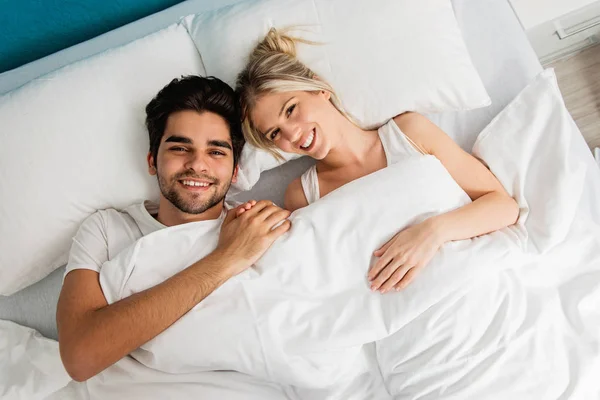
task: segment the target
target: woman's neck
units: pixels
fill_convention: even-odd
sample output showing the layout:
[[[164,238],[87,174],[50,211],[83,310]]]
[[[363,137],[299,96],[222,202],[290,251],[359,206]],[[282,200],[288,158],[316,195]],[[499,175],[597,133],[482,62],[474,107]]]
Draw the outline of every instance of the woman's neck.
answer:
[[[340,115],[340,120],[336,134],[332,136],[331,148],[327,156],[323,159],[317,162],[317,168],[322,171],[342,168],[354,165],[361,165],[365,163],[374,146],[376,146],[379,140],[378,136],[373,134],[377,132],[364,130],[354,124],[342,115]]]

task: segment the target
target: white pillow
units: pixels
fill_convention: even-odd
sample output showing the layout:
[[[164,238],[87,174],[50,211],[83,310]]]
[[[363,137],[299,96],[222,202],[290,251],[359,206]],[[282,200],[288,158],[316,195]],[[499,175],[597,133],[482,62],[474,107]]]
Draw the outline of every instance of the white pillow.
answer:
[[[520,220],[524,225],[529,237],[527,243],[532,246],[529,250],[540,252],[546,251],[563,241],[574,219],[584,188],[587,167],[576,144],[580,139],[580,132],[566,108],[553,69],[547,69],[541,73],[480,133],[473,147],[473,154],[484,161],[508,191],[518,202],[521,208]]]
[[[429,113],[454,110],[465,110],[487,106],[491,103],[480,78],[472,64],[453,13],[450,0],[313,0],[260,0],[247,2],[187,17],[184,21],[201,54],[207,73],[234,85],[237,74],[241,71],[252,48],[274,26],[280,28],[299,26],[292,34],[322,43],[318,45],[299,45],[297,57],[333,86],[347,111],[364,127],[374,127],[407,110]],[[236,188],[247,191],[257,180],[261,172],[279,164],[268,153],[247,147],[241,161],[255,158],[259,160],[241,164],[241,179]]]
[[[126,45],[70,65],[34,81],[0,98],[0,144],[0,192],[2,196],[0,206],[0,295],[8,295],[39,280],[66,261],[72,237],[83,220],[96,210],[112,207],[121,208],[141,200],[159,198],[155,178],[148,176],[145,155],[148,150],[148,135],[144,123],[146,105],[157,92],[172,79],[186,74],[204,74],[200,57],[185,28],[179,24],[172,26]]]

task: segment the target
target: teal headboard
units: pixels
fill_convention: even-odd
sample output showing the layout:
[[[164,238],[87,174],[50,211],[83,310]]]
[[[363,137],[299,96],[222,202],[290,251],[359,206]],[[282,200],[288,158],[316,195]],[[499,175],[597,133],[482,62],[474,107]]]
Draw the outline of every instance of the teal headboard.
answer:
[[[181,2],[181,0],[0,0],[0,73],[9,70],[89,39],[141,18],[159,11]]]

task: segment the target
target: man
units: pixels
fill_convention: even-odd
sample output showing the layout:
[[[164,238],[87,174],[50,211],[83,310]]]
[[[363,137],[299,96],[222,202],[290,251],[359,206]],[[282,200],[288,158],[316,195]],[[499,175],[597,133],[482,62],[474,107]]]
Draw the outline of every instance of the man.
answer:
[[[241,132],[239,106],[233,90],[219,79],[190,76],[174,80],[160,91],[146,108],[146,123],[150,138],[150,149],[147,157],[149,173],[157,177],[161,194],[158,206],[148,203],[133,205],[121,212],[112,209],[96,212],[84,222],[74,238],[57,309],[57,320],[61,358],[68,373],[77,381],[86,380],[113,364],[166,329],[227,280],[251,266],[271,245],[275,240],[290,228],[289,213],[267,201],[251,202],[228,211],[224,209],[224,198],[231,183],[236,181],[238,161],[244,141]],[[109,305],[104,297],[99,281],[99,272],[103,263],[143,236],[168,226],[215,219],[223,219],[217,248],[212,253],[160,284]]]

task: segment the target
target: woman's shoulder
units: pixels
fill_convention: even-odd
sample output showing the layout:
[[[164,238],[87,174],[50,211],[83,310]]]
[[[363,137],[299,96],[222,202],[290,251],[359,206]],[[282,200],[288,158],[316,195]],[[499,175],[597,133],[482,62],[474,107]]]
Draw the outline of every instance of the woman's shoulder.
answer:
[[[298,177],[291,182],[288,186],[285,193],[284,200],[284,207],[290,211],[294,211],[300,208],[307,206],[308,202],[306,198],[302,184],[301,177]]]
[[[416,112],[408,111],[394,117],[393,119],[397,126],[405,133],[408,131],[413,131],[417,128],[431,122],[424,116]]]
[[[424,154],[431,154],[431,147],[433,141],[437,140],[437,135],[439,128],[424,116],[416,112],[406,112],[394,117],[393,120],[396,125],[400,130],[419,151]]]

